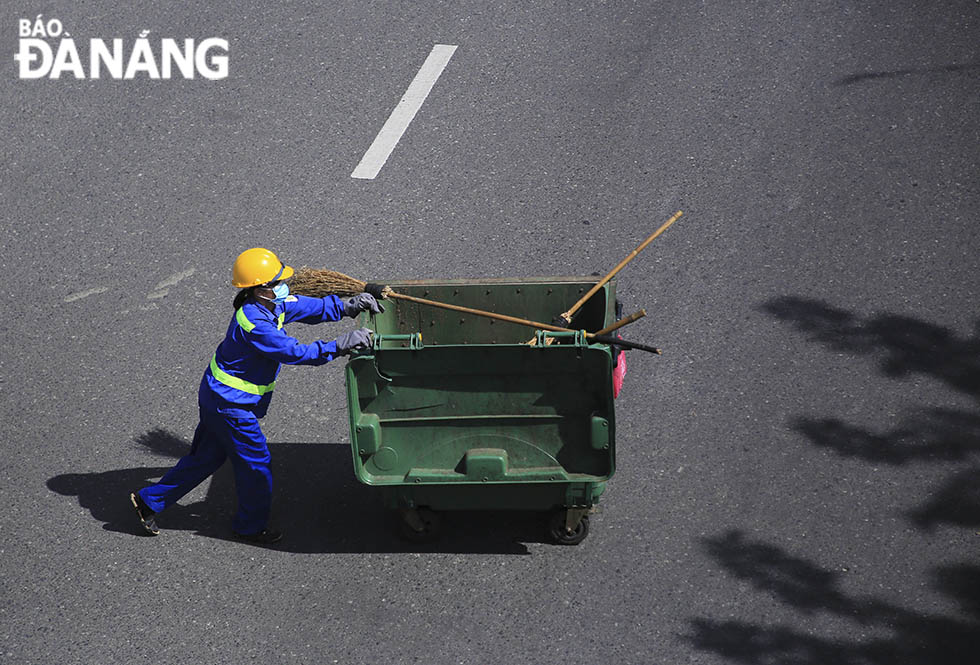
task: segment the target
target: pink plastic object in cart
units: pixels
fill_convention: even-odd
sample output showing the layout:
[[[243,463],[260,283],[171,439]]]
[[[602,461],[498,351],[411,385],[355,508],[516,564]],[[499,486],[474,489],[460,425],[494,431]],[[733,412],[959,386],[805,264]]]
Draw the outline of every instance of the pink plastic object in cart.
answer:
[[[614,398],[617,398],[622,388],[627,369],[626,364],[626,354],[621,349],[619,352],[617,364],[613,372],[613,392]]]

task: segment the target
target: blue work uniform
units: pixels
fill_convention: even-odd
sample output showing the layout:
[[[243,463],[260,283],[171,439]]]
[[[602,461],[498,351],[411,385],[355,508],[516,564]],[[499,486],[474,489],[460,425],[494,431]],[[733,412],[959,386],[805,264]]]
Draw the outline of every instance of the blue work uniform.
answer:
[[[151,510],[159,512],[174,503],[211,475],[230,457],[233,464],[239,508],[232,524],[234,531],[241,534],[257,534],[266,528],[271,505],[272,487],[269,450],[258,420],[266,414],[281,364],[323,365],[337,356],[336,343],[320,341],[304,344],[286,334],[283,325],[295,321],[310,324],[340,320],[344,315],[344,303],[333,295],[322,298],[290,296],[271,311],[251,298],[235,313],[203,376],[199,390],[200,421],[195,432],[190,453],[184,457],[156,484],[140,490],[139,495]]]

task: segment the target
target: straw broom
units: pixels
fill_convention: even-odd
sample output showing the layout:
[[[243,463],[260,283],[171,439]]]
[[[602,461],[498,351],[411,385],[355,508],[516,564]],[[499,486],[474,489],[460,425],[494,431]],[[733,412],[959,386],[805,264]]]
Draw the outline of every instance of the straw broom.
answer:
[[[296,294],[322,298],[327,295],[348,296],[353,296],[367,291],[368,283],[359,280],[339,272],[328,270],[320,270],[302,267],[288,280],[290,291]],[[377,297],[385,298],[390,296],[392,291],[388,286],[379,286],[378,293],[371,293]]]

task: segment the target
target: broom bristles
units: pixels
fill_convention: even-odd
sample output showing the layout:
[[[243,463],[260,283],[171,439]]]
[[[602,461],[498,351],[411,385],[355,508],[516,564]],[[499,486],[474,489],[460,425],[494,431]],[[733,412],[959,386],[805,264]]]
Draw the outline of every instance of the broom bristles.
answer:
[[[367,283],[339,272],[330,270],[302,267],[288,280],[290,291],[296,294],[314,297],[323,297],[327,295],[352,296],[364,292]]]

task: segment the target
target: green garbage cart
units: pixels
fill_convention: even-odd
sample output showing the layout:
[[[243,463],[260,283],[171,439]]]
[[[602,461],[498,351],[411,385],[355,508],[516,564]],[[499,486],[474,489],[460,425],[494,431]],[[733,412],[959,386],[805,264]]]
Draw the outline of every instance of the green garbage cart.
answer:
[[[589,518],[615,468],[615,424],[612,383],[613,355],[609,345],[589,343],[582,332],[555,333],[405,301],[387,300],[382,315],[362,315],[361,323],[375,331],[372,350],[352,356],[345,369],[354,471],[360,482],[379,488],[388,507],[399,511],[402,534],[412,540],[434,539],[440,529],[441,510],[519,510],[552,511],[547,532],[560,544],[579,544],[588,534]],[[553,277],[526,279],[432,280],[389,283],[399,293],[545,322],[564,311],[598,281],[594,278]],[[576,328],[598,330],[615,321],[615,285],[611,281],[590,298],[573,321]]]

